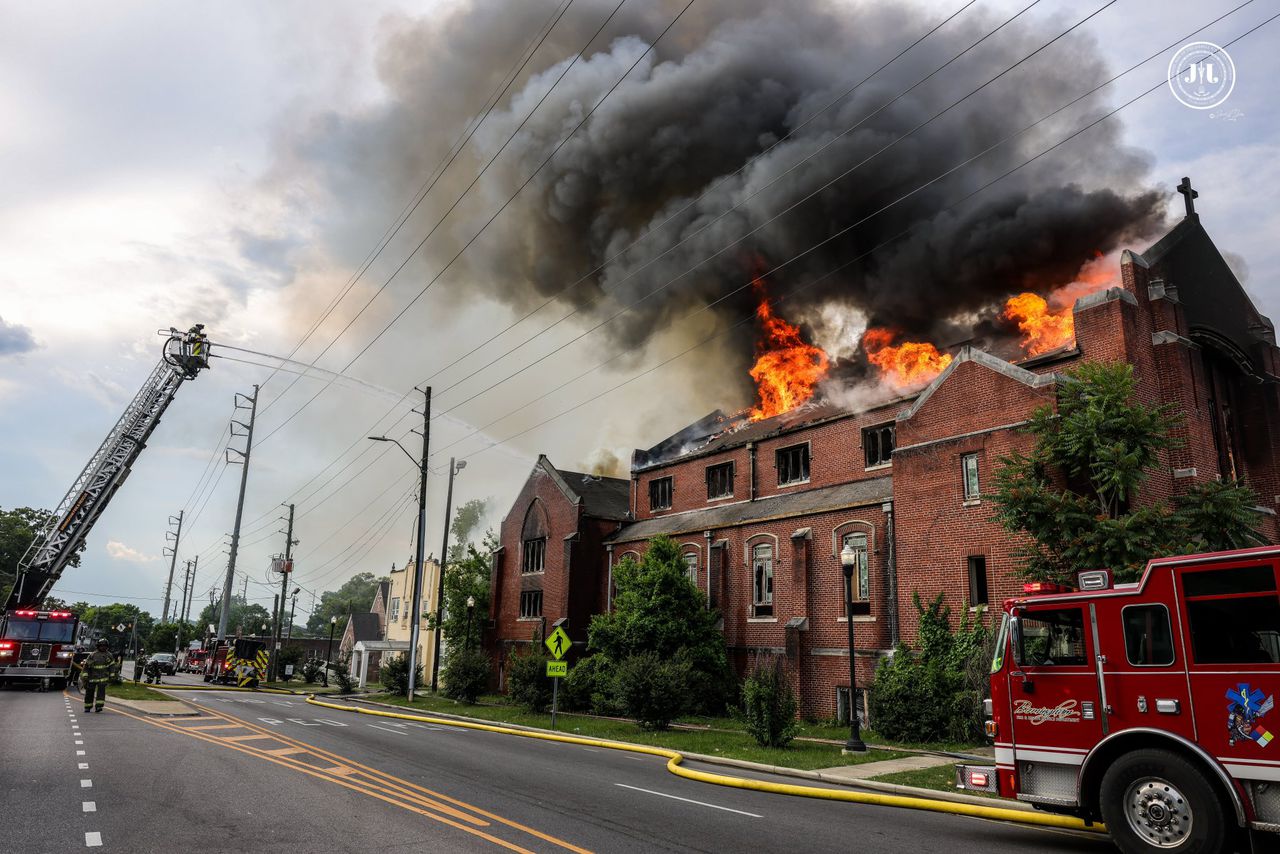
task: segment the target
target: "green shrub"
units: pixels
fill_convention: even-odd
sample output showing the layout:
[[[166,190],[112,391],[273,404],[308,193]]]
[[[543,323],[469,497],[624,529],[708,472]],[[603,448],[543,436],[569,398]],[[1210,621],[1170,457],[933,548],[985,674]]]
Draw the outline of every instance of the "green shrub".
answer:
[[[331,664],[329,669],[332,676],[333,681],[336,685],[339,693],[348,694],[353,692],[356,687],[356,680],[351,677],[349,670],[349,663],[348,659],[342,659]]]
[[[408,690],[409,662],[406,653],[384,658],[380,666],[379,677],[381,683],[388,693],[398,695],[405,695]],[[420,688],[423,683],[423,670],[422,665],[419,661],[415,668],[414,688]]]
[[[322,678],[323,667],[318,659],[311,658],[304,663],[302,669],[302,678],[306,684],[314,684]]]
[[[443,684],[442,692],[446,697],[470,704],[474,703],[478,696],[483,693],[489,682],[491,664],[489,656],[482,649],[461,647],[452,650],[443,668],[442,674]]]
[[[570,669],[568,677],[561,681],[560,702],[563,708],[569,711],[589,712],[600,715],[615,716],[623,713],[616,695],[616,666],[604,653],[598,653],[581,660]]]
[[[899,647],[892,658],[883,660],[878,667],[869,697],[872,721],[877,733],[891,740],[918,742],[956,741],[968,742],[982,739],[981,702],[984,694],[983,679],[974,675],[983,672],[982,664],[989,659],[986,630],[980,620],[971,619],[966,607],[959,629],[953,632],[950,626],[950,609],[944,606],[942,593],[926,609],[915,595],[915,605],[920,615],[920,652],[914,653],[905,647]]]
[[[513,701],[532,713],[540,713],[549,707],[552,695],[552,680],[545,674],[547,657],[541,650],[541,643],[523,653],[514,650],[507,660],[506,675],[506,685],[508,697]]]
[[[760,746],[783,748],[797,735],[799,727],[796,717],[799,702],[789,680],[784,660],[778,656],[758,656],[742,685],[742,708],[747,730]]]
[[[625,659],[616,669],[616,695],[627,715],[636,719],[641,728],[649,730],[666,730],[673,720],[686,711],[693,668],[687,659],[681,656],[671,659],[665,659],[652,652],[643,652]]]
[[[298,674],[297,663],[302,659],[303,651],[299,645],[290,644],[283,647],[278,654],[278,677],[281,681],[288,682]],[[286,674],[287,665],[294,665],[294,670],[292,674]]]

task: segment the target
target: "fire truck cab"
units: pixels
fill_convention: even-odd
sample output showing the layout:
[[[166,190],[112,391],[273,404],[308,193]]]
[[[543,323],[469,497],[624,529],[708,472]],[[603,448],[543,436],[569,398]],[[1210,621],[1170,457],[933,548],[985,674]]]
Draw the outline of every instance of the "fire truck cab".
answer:
[[[38,683],[42,689],[65,687],[71,677],[78,617],[69,611],[26,609],[7,609],[0,612],[0,684],[24,682]]]
[[[1280,692],[1280,547],[1263,548],[1153,560],[1137,583],[1113,584],[1109,570],[1081,572],[1078,592],[1029,583],[1025,596],[1005,601],[992,667],[987,729],[995,744],[995,767],[958,766],[958,788],[993,791],[1047,810],[1103,821],[1123,852],[1220,852],[1251,838],[1255,851],[1280,851],[1280,743],[1273,744],[1272,726],[1280,733],[1280,713],[1274,713],[1274,696]]]

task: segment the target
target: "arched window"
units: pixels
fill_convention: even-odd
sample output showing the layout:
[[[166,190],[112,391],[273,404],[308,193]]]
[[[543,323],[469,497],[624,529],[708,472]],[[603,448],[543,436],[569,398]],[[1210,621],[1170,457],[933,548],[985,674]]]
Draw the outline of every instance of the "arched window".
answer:
[[[852,547],[856,555],[856,560],[852,577],[852,597],[854,601],[865,601],[869,599],[868,540],[866,534],[861,532],[850,532],[843,535],[841,545],[841,552],[847,547]]]
[[[773,615],[773,588],[774,546],[770,543],[759,543],[752,548],[752,562],[753,606],[752,615],[756,617],[767,617]]]

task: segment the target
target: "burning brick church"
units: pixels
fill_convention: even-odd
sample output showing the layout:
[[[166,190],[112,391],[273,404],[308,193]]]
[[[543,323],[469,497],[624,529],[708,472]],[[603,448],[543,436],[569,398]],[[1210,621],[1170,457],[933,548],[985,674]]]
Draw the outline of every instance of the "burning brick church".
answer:
[[[734,418],[715,413],[648,449],[635,451],[627,480],[559,471],[543,456],[504,521],[493,565],[490,646],[498,661],[561,621],[577,647],[585,646],[589,616],[611,608],[612,569],[621,559],[642,554],[650,537],[667,534],[681,546],[692,582],[722,616],[725,643],[738,674],[760,650],[785,655],[794,673],[804,716],[833,717],[848,710],[849,674],[841,551],[851,545],[858,557],[854,577],[855,616],[857,685],[868,685],[878,659],[901,642],[914,643],[917,630],[913,593],[927,601],[941,592],[952,610],[998,603],[1022,588],[1011,538],[995,519],[989,495],[999,458],[1032,442],[1023,429],[1035,408],[1053,404],[1063,371],[1085,360],[1130,363],[1144,402],[1173,404],[1185,417],[1180,447],[1164,452],[1137,501],[1166,499],[1210,478],[1238,478],[1258,495],[1262,535],[1280,541],[1280,355],[1272,322],[1258,312],[1200,222],[1185,178],[1186,217],[1148,250],[1122,252],[1118,271],[1094,265],[1069,288],[1045,298],[1029,293],[1009,298],[1003,313],[1021,337],[1014,350],[974,342],[942,350],[872,327],[861,338],[867,361],[883,378],[879,402],[851,405],[837,397],[808,399],[828,360],[762,300],[757,318],[768,345],[752,370],[761,390],[757,408]],[[801,387],[769,384],[774,369],[801,376]]]

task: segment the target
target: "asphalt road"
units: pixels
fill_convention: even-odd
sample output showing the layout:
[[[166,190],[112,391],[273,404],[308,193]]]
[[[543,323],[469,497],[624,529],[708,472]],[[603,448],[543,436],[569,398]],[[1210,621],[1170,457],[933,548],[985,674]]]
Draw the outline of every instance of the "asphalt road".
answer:
[[[0,692],[0,788],[8,817],[0,851],[71,851],[101,841],[101,850],[126,852],[223,851],[287,852],[488,851],[496,850],[624,852],[675,851],[934,852],[996,854],[1003,852],[1114,852],[1108,841],[1088,835],[1007,825],[976,819],[752,792],[688,781],[667,772],[664,759],[502,735],[362,716],[308,705],[301,697],[194,691],[179,694],[201,708],[200,717],[163,719],[126,714],[120,710],[84,715],[77,694]]]

